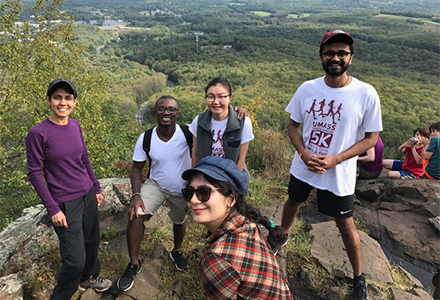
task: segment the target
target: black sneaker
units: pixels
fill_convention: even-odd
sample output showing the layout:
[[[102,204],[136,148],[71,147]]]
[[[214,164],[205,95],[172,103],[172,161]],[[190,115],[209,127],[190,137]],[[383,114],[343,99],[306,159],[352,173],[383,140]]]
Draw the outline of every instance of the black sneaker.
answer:
[[[122,276],[118,279],[117,283],[117,287],[118,289],[123,291],[127,291],[133,286],[134,280],[137,274],[141,271],[142,265],[141,261],[140,260],[138,261],[139,265],[136,265],[129,263],[127,267]]]
[[[283,235],[282,238],[281,238],[274,243],[270,243],[274,254],[276,256],[279,250],[283,247],[288,243],[288,235],[287,233]]]
[[[170,253],[169,255],[171,259],[175,262],[175,266],[177,270],[182,271],[183,271],[187,270],[188,266],[188,262],[187,261],[184,257],[182,253],[182,251],[175,250],[173,249]]]
[[[104,292],[108,290],[112,286],[112,282],[108,279],[100,277],[96,275],[92,275],[89,279],[84,282],[80,283],[78,287],[79,287],[80,290],[84,291],[89,288],[93,289],[97,292]]]
[[[367,300],[369,299],[368,294],[367,284],[365,280],[365,277],[362,275],[359,279],[355,280],[353,286],[353,300]]]

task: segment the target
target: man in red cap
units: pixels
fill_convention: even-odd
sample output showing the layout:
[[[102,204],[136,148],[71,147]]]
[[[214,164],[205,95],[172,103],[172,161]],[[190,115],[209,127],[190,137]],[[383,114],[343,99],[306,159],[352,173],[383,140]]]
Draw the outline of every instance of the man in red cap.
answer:
[[[285,110],[291,115],[288,131],[291,141],[297,150],[290,170],[289,197],[284,206],[281,227],[287,236],[292,223],[300,208],[302,202],[306,201],[312,189],[317,189],[318,211],[334,218],[341,235],[354,272],[353,299],[368,299],[368,292],[361,266],[361,255],[360,240],[353,219],[357,156],[375,145],[382,126],[379,96],[373,87],[347,74],[347,70],[352,62],[354,52],[352,36],[341,30],[334,30],[325,34],[321,42],[319,53],[325,76],[305,82],[299,87]],[[318,114],[313,113],[317,107],[313,103],[321,103],[322,112]],[[279,242],[273,251],[276,251],[285,244],[285,240]],[[303,123],[302,132],[299,126]]]

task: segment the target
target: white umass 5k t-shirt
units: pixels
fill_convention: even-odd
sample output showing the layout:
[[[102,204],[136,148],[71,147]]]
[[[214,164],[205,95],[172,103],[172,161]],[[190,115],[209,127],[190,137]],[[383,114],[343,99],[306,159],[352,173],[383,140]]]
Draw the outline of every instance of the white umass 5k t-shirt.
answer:
[[[176,130],[171,139],[166,142],[162,141],[157,135],[156,131],[157,127],[154,128],[152,134],[149,155],[151,159],[151,165],[149,178],[155,180],[160,187],[172,193],[180,193],[186,183],[181,176],[184,171],[191,168],[191,161],[189,147],[184,134],[179,125],[176,125]],[[148,158],[143,148],[144,133],[142,133],[138,139],[135,148],[132,160],[136,162],[145,162]]]
[[[299,87],[286,109],[292,120],[298,123],[303,123],[303,129],[302,134],[305,147],[310,153],[317,155],[336,155],[343,152],[364,138],[364,133],[382,131],[382,123],[379,97],[374,87],[353,77],[351,84],[341,88],[331,88],[324,83],[324,76],[304,83]],[[345,196],[354,194],[356,178],[356,166],[357,156],[347,160],[328,170],[323,174],[318,174],[308,170],[298,153],[296,153],[290,169],[291,174],[302,181],[316,188],[329,191],[339,196]]]
[[[226,129],[229,117],[221,121],[217,121],[211,118],[211,132],[213,140],[212,146],[212,150],[211,155],[220,157],[225,158],[225,154],[223,146],[223,136]],[[241,144],[247,143],[255,138],[252,131],[252,124],[250,118],[245,118],[245,120],[242,133]],[[198,120],[199,116],[197,116],[192,122],[189,129],[193,136],[197,137],[197,132]]]

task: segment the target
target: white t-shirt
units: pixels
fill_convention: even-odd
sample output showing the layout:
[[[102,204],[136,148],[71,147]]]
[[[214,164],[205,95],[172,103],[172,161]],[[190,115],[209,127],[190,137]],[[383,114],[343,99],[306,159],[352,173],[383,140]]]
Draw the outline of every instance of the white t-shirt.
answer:
[[[228,117],[221,121],[217,121],[211,118],[211,133],[213,138],[212,151],[211,155],[220,157],[225,158],[225,154],[223,146],[223,136],[225,131],[227,127]],[[250,118],[245,118],[245,120],[242,133],[241,144],[247,143],[255,138],[252,131],[252,124]],[[193,134],[193,136],[197,137],[198,115],[192,122],[189,127],[189,131]]]
[[[149,178],[155,180],[160,187],[172,193],[180,193],[186,182],[182,178],[181,176],[184,171],[191,168],[191,161],[189,148],[184,134],[179,125],[176,125],[176,130],[171,139],[166,142],[162,141],[157,135],[156,131],[157,127],[154,128],[152,134],[149,155],[151,159],[151,165]],[[148,158],[143,148],[144,133],[142,133],[137,141],[132,159],[136,162],[142,162],[147,161]]]
[[[350,84],[341,88],[331,88],[324,83],[324,76],[301,84],[285,110],[291,114],[289,118],[298,123],[303,123],[302,135],[305,147],[309,152],[318,155],[337,155],[348,149],[362,139],[365,132],[375,132],[382,131],[382,123],[379,97],[374,87],[354,78]],[[297,152],[292,163],[290,171],[292,175],[316,188],[330,191],[339,196],[345,196],[354,194],[356,178],[356,166],[357,156],[349,159],[328,170],[323,174],[318,174],[308,170]]]

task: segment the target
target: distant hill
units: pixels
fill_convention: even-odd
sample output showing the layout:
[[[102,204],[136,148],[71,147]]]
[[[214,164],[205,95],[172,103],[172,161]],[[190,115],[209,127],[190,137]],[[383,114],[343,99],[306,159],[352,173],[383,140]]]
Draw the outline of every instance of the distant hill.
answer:
[[[292,7],[303,7],[307,6],[311,7],[315,10],[323,10],[328,8],[345,10],[354,8],[373,9],[384,9],[397,11],[399,10],[414,11],[423,11],[432,13],[440,11],[438,0],[426,0],[415,5],[413,0],[396,0],[392,1],[386,0],[356,0],[343,2],[336,0],[307,0],[303,1],[285,0],[278,1],[254,0],[239,0],[235,1],[227,0],[176,0],[171,2],[177,5],[210,5],[214,4],[219,5],[232,5],[237,3],[241,6],[259,5],[266,8],[269,6],[279,9],[288,9]],[[118,0],[65,0],[64,5],[84,5],[88,6],[101,5],[113,5],[124,6],[127,4],[158,4],[157,1],[126,0],[122,2]],[[33,1],[23,1],[32,3]]]

